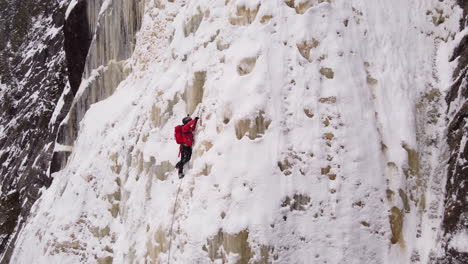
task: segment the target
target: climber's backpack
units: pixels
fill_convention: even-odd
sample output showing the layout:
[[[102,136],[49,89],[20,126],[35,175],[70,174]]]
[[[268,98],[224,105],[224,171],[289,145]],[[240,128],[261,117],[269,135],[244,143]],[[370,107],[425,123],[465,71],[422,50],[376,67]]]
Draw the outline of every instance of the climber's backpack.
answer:
[[[182,131],[182,125],[179,125],[175,127],[175,134],[174,132],[176,142],[178,143],[176,144],[182,144],[184,143],[184,139]]]

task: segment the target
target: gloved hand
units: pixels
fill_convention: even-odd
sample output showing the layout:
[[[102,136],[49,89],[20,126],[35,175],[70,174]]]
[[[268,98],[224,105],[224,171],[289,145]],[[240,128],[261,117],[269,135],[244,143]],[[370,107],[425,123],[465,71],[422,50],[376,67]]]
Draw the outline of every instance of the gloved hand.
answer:
[[[199,117],[195,117],[195,121],[196,119],[198,122]]]

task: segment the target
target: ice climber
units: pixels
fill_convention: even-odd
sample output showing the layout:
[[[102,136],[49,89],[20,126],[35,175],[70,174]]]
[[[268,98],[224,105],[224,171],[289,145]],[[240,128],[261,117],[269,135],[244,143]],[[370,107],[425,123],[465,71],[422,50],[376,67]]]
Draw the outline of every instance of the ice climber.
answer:
[[[183,169],[184,165],[191,159],[192,152],[192,148],[194,141],[194,137],[193,132],[195,131],[197,123],[200,117],[196,117],[192,120],[191,116],[188,116],[182,119],[183,125],[179,125],[175,127],[175,136],[176,142],[180,145],[179,150],[179,156],[181,156],[181,160],[175,165],[178,170],[179,178],[184,178]]]

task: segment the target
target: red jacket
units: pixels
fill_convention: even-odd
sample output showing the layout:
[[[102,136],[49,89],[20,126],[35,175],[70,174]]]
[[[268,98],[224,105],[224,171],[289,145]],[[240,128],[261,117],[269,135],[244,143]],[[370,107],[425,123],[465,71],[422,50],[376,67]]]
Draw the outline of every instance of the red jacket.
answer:
[[[194,141],[193,132],[194,132],[196,128],[197,120],[195,119],[193,119],[186,124],[182,126],[182,134],[184,138],[184,144],[188,146],[192,147]]]

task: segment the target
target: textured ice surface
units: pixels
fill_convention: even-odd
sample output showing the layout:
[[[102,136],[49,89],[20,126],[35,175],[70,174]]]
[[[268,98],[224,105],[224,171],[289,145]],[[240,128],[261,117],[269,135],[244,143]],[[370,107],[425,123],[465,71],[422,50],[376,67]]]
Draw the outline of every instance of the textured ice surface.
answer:
[[[67,166],[56,174],[52,186],[44,193],[19,241],[13,261],[17,263],[141,263],[200,263],[417,263],[426,263],[436,244],[443,200],[444,166],[444,95],[453,66],[447,63],[452,39],[458,28],[459,9],[452,2],[404,0],[347,1],[239,1],[157,1],[147,2],[131,59],[124,64],[132,71],[105,100],[92,104],[79,124],[79,132]],[[186,176],[181,182],[172,167],[177,161],[178,148],[173,139],[173,128],[187,114],[201,114],[203,122],[197,131],[193,157],[186,169]],[[110,49],[96,52],[99,56],[90,60],[87,76],[91,76],[115,45],[121,46],[123,41],[102,23]],[[180,191],[174,214],[174,201],[180,185]],[[114,10],[110,5],[104,13]]]

